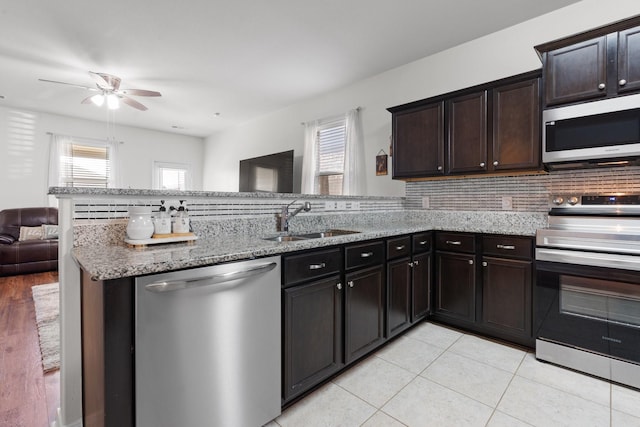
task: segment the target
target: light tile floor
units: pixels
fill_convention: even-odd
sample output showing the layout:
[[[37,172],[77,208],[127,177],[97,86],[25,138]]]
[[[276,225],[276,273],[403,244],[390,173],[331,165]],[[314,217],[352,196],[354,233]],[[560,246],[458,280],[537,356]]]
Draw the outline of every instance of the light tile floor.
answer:
[[[424,322],[286,410],[266,427],[331,427],[462,426],[513,427],[521,426],[640,427],[640,392],[535,360],[534,354],[431,323]]]

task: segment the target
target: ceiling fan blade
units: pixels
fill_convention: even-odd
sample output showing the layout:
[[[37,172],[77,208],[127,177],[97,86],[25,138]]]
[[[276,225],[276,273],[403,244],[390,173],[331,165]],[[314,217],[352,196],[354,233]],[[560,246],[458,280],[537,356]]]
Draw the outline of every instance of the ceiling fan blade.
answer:
[[[162,96],[160,92],[147,90],[135,89],[124,89],[121,91],[123,94],[130,95],[139,96],[158,97]]]
[[[146,111],[147,107],[135,100],[126,96],[121,96],[122,101],[126,104],[132,107],[142,111]]]
[[[92,98],[96,95],[92,95],[86,98],[81,101],[81,104],[91,104],[92,102]]]
[[[64,82],[50,80],[44,79],[38,79],[39,81],[51,83],[67,85],[70,86],[87,90],[100,92],[97,88],[96,88],[80,85]]]
[[[118,77],[109,74],[103,73],[98,73],[90,71],[89,70],[89,74],[99,87],[101,88],[113,90],[118,90],[120,85],[121,79]]]

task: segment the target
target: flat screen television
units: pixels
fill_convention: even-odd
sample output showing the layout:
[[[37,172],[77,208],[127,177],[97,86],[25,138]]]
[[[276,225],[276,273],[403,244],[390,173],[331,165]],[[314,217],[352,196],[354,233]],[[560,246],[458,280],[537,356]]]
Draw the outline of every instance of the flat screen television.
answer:
[[[240,160],[239,175],[239,192],[264,192],[293,193],[294,154],[294,150],[287,151],[248,159]]]

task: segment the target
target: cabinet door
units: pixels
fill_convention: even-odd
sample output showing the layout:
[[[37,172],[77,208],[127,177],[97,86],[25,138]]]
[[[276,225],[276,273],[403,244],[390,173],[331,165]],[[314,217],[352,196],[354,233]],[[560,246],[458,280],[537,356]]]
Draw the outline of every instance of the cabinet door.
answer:
[[[411,111],[395,113],[393,117],[393,151],[392,155],[393,173],[393,178],[405,178],[444,174],[444,119],[443,102],[435,104]]]
[[[453,318],[471,322],[475,322],[475,305],[476,275],[475,256],[469,254],[438,252],[436,256],[437,260],[437,267],[436,300],[435,310],[437,314]]]
[[[545,102],[546,106],[606,96],[607,92],[606,87],[607,80],[606,69],[607,62],[606,57],[606,35],[597,38],[547,52],[545,56],[544,72],[545,78]]]
[[[411,260],[407,257],[402,259],[387,263],[387,337],[391,337],[410,326],[411,322]]]
[[[514,336],[526,339],[531,337],[532,271],[532,262],[526,261],[488,257],[483,257],[483,289],[482,318],[483,324],[489,328]]]
[[[487,170],[486,95],[486,90],[478,93],[458,97],[447,102],[449,131],[448,136],[448,173],[459,173],[478,172]]]
[[[283,294],[283,397],[285,401],[302,393],[336,372],[343,366],[342,357],[342,302],[344,289],[337,275],[323,280],[284,289]]]
[[[384,342],[384,288],[383,265],[351,273],[346,275],[345,278],[347,283],[345,301],[345,362],[349,363],[372,350]]]
[[[430,297],[432,262],[431,252],[428,252],[413,256],[412,279],[412,323],[426,317],[430,310]]]
[[[489,170],[537,169],[540,165],[540,156],[541,146],[540,129],[539,78],[498,87],[493,90],[493,115],[491,136],[492,156],[490,160]]]
[[[636,91],[640,89],[640,26],[620,32],[618,35],[618,92]]]

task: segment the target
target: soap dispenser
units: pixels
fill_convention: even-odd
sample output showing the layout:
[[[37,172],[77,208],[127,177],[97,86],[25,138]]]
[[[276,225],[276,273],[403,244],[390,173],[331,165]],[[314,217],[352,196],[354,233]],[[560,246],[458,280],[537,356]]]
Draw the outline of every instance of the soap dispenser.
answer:
[[[161,205],[159,209],[159,212],[155,218],[154,222],[155,234],[160,235],[171,234],[171,218],[167,211],[167,210],[164,204],[166,202],[163,200],[161,200]]]
[[[173,224],[173,233],[183,234],[190,232],[190,220],[186,209],[184,204],[184,200],[180,200],[180,205],[175,216]]]

